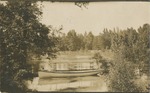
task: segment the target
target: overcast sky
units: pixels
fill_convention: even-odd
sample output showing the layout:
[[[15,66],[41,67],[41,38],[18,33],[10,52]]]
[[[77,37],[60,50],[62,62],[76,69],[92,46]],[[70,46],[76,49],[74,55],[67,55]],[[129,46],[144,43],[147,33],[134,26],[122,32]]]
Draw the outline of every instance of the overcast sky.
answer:
[[[84,8],[80,8],[73,3],[61,3],[57,2],[53,3],[49,2],[43,2],[43,10],[42,8],[43,14],[42,23],[46,24],[47,25],[52,25],[55,27],[61,27],[59,26],[63,25],[63,32],[65,32],[65,33],[72,29],[74,29],[79,33],[83,33],[86,31],[92,31],[95,35],[102,31],[103,31],[104,28],[112,29],[118,27],[121,29],[125,29],[128,27],[132,27],[136,29],[140,26],[141,26],[145,23],[150,23],[150,3],[148,2],[93,2],[89,3],[88,8],[89,9]]]

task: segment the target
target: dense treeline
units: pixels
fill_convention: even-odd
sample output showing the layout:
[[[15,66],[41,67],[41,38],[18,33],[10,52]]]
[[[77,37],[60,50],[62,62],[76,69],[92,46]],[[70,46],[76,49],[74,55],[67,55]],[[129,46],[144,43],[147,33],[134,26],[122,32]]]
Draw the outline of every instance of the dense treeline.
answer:
[[[59,36],[59,40],[58,47],[61,51],[72,51],[83,50],[87,49],[88,50],[92,50],[92,45],[94,37],[95,36],[91,33],[93,32],[89,32],[87,35],[86,31],[84,35],[82,34],[78,34],[74,31],[76,30],[71,30],[66,34],[68,35],[64,34],[61,36]]]
[[[132,28],[128,28],[125,30],[116,29],[112,30],[104,29],[103,32],[96,36],[91,32],[86,32],[83,34],[77,34],[75,30],[70,30],[67,34],[63,34],[60,36],[59,37],[59,41],[58,46],[61,51],[68,51],[85,50],[99,50],[108,49],[117,50],[115,49],[123,45],[127,46],[132,47],[136,45],[138,46],[139,45],[144,44],[147,49],[149,47],[148,43],[149,25],[150,24],[146,24],[142,26],[144,27],[139,27],[138,31]]]
[[[61,35],[63,36],[59,36],[59,41],[58,46],[61,51],[74,51],[81,50],[85,50],[100,49],[98,48],[99,46],[98,47],[97,42],[99,38],[98,36],[94,36],[92,33],[92,32],[87,33],[86,31],[83,36],[83,34],[77,34],[75,30],[71,30],[66,34]]]

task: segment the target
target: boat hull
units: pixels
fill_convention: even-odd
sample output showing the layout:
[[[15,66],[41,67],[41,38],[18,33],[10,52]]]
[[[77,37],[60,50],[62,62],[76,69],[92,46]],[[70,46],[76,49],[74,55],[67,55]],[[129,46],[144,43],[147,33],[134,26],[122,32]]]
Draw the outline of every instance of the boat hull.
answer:
[[[44,71],[40,71],[38,72],[39,78],[53,77],[75,77],[84,76],[95,75],[99,73],[101,71],[97,70],[92,70],[88,71],[58,71],[52,72]]]

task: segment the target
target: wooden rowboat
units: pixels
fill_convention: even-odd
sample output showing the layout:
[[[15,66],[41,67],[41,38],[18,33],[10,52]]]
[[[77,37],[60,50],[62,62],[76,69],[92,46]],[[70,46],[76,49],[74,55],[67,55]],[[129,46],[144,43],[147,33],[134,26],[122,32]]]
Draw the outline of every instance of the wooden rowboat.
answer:
[[[84,76],[95,75],[99,73],[101,71],[99,70],[87,70],[73,71],[66,71],[68,70],[64,71],[66,70],[62,71],[63,70],[59,71],[40,71],[38,72],[39,78],[53,77],[73,77]]]

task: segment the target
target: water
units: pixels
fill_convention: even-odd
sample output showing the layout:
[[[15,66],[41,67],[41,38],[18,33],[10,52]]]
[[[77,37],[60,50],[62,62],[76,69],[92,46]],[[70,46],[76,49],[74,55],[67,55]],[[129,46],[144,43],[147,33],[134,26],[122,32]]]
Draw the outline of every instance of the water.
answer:
[[[104,76],[100,76],[96,75],[94,76],[77,77],[55,78],[36,78],[29,84],[32,86],[28,86],[32,89],[36,89],[34,90],[45,92],[43,91],[50,92],[54,91],[63,92],[107,92],[108,89],[107,88],[105,78]],[[93,61],[92,59],[93,53],[89,52],[90,53],[76,52],[71,52],[64,53],[64,52],[57,55],[57,59],[51,60],[53,62],[60,62],[67,63],[67,61],[70,65],[70,63],[81,62],[79,63]],[[49,66],[46,63],[49,63],[49,60],[43,60],[45,63],[45,66]]]
[[[39,91],[50,91],[48,92],[52,91],[67,92],[106,92],[107,90],[106,82],[105,81],[104,77],[100,76],[87,76],[85,77],[76,77],[60,78],[42,78],[38,80],[38,85],[36,86],[36,90]]]

